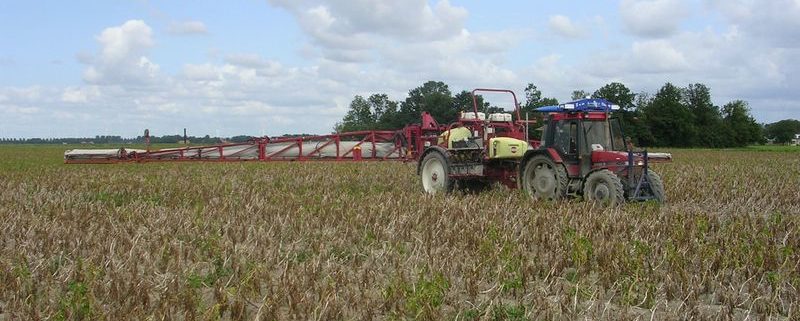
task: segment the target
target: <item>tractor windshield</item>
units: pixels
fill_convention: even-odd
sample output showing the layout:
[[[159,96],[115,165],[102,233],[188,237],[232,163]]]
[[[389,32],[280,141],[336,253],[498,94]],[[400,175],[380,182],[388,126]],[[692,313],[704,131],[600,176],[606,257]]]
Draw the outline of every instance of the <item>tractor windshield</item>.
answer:
[[[626,150],[619,119],[610,119],[608,120],[602,120],[587,122],[584,125],[584,131],[588,150],[622,151]]]

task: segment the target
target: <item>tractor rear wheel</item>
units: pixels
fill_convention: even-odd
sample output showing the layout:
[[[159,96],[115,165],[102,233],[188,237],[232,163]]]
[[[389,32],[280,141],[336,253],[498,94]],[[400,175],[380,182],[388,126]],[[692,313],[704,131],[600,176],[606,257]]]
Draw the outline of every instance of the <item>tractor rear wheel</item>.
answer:
[[[438,152],[431,152],[426,155],[422,161],[421,170],[421,178],[424,191],[429,194],[444,193],[452,192],[454,180],[449,177],[449,171],[448,164],[444,156]]]
[[[563,198],[566,194],[568,182],[568,177],[565,168],[560,164],[555,164],[548,156],[539,155],[532,158],[526,163],[523,171],[521,187],[535,200],[557,200]]]
[[[619,177],[609,170],[604,169],[589,174],[584,184],[583,194],[586,199],[591,201],[595,201],[610,205],[619,205],[625,202],[624,190],[622,182]]]

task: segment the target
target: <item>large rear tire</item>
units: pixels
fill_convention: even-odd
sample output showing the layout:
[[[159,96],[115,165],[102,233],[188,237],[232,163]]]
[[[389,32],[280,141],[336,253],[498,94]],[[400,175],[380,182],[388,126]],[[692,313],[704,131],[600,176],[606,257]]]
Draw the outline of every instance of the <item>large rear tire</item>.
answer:
[[[566,195],[568,180],[567,172],[563,165],[554,163],[550,158],[542,155],[538,155],[533,157],[525,163],[523,171],[521,188],[531,197],[535,200],[558,200],[562,198]]]
[[[453,180],[449,176],[449,171],[448,164],[444,156],[440,153],[435,151],[427,154],[422,161],[420,174],[423,188],[425,192],[429,194],[448,193],[452,191],[453,187]]]
[[[586,199],[590,201],[594,201],[613,206],[623,204],[625,200],[624,190],[622,182],[619,177],[609,170],[604,169],[589,174],[584,184],[583,194]]]

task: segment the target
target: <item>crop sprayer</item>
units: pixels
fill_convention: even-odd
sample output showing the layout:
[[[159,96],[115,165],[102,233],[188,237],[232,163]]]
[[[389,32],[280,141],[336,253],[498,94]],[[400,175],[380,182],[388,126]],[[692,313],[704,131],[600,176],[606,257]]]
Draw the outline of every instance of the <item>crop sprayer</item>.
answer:
[[[604,99],[583,99],[554,106],[539,107],[536,111],[546,114],[540,141],[527,139],[528,127],[532,122],[521,118],[521,108],[513,91],[501,89],[476,89],[472,91],[473,110],[461,112],[457,121],[448,125],[440,125],[427,111],[421,114],[421,123],[408,125],[402,129],[391,131],[357,131],[314,136],[273,138],[267,137],[255,138],[246,142],[162,149],[72,149],[64,153],[65,164],[86,164],[131,162],[252,161],[416,161],[423,191],[430,194],[447,193],[457,189],[484,189],[496,183],[523,190],[534,199],[556,200],[572,196],[613,204],[629,201],[655,200],[661,202],[666,200],[662,178],[648,167],[651,162],[671,162],[671,154],[636,151],[625,141],[620,119],[613,115],[620,107]],[[477,93],[507,93],[513,98],[514,112],[487,113],[479,112]],[[146,130],[144,139],[149,142],[149,134]]]

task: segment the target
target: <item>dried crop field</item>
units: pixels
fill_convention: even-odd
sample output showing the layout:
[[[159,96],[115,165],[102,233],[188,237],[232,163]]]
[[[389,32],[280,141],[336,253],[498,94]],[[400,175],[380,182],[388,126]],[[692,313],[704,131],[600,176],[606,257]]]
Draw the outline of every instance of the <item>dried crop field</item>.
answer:
[[[553,203],[533,203],[519,192],[498,188],[480,195],[423,196],[413,163],[168,163],[103,165],[62,165],[63,147],[1,147],[0,171],[0,320],[50,319],[223,320],[346,319],[519,320],[629,319],[656,320],[712,319],[800,320],[800,156],[797,152],[674,150],[674,163],[655,166],[666,182],[669,204],[638,203],[610,209],[575,200]]]

